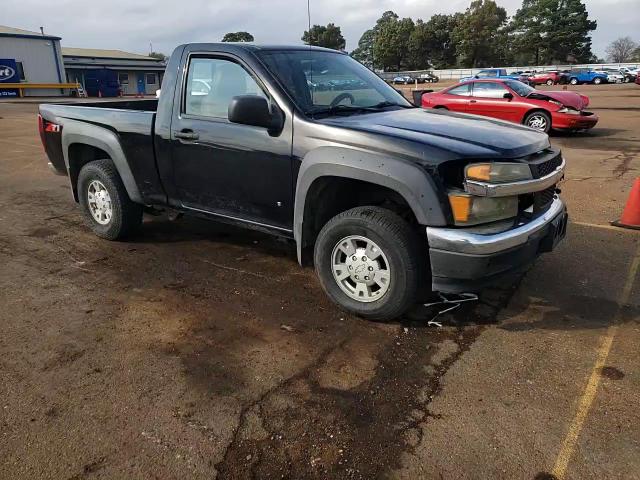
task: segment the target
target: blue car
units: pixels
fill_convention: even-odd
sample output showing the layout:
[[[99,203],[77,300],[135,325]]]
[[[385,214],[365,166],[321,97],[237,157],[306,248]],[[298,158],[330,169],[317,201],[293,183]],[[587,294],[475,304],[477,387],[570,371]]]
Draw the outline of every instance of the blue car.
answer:
[[[511,79],[520,81],[524,83],[528,83],[528,79],[527,75],[523,75],[519,73],[508,74],[505,68],[494,68],[492,69],[486,69],[482,70],[475,75],[469,77],[461,78],[460,82],[471,80],[480,79]]]
[[[586,69],[574,69],[569,71],[569,84],[576,85],[586,83],[590,83],[598,85],[602,83],[606,83],[608,78],[606,74],[602,72],[596,72],[590,69],[584,68]]]

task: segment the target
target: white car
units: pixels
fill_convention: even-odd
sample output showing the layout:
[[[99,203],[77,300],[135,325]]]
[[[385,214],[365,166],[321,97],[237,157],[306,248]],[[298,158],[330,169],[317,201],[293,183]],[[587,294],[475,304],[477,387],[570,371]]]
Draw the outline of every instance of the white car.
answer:
[[[619,71],[606,69],[606,70],[602,69],[604,70],[599,70],[595,72],[598,73],[605,74],[607,77],[607,82],[610,83],[621,83],[624,81],[624,77]]]

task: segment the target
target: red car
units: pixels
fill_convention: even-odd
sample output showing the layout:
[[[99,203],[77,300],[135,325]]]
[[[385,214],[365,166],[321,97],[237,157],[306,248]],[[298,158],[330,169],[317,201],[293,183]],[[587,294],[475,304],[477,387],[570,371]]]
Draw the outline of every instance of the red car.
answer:
[[[529,84],[538,85],[545,84],[550,86],[559,83],[559,71],[546,71],[544,72],[538,72],[528,77]]]
[[[565,130],[580,130],[593,128],[598,121],[597,114],[583,110],[589,105],[589,98],[576,92],[566,91],[548,91],[540,92],[529,86],[515,80],[494,80],[474,80],[461,83],[437,92],[422,94],[421,104],[423,108],[437,108],[491,117],[523,124],[537,130],[548,132],[552,129]]]

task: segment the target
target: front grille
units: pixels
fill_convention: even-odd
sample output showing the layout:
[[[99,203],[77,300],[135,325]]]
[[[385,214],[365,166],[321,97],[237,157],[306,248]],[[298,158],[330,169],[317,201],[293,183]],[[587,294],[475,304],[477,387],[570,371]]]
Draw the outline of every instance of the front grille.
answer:
[[[538,163],[530,163],[532,173],[535,178],[540,178],[550,174],[551,173],[562,164],[562,155],[558,152],[553,158],[544,160]]]
[[[556,187],[555,185],[544,190],[534,193],[534,199],[533,206],[534,212],[542,211],[542,210],[546,209],[553,200],[556,192]]]

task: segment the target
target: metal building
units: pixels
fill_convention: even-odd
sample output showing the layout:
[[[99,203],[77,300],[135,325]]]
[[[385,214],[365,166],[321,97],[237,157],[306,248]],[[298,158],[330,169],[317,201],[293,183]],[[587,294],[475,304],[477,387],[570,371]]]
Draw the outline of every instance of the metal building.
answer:
[[[64,65],[68,82],[78,82],[86,88],[85,81],[85,76],[89,70],[102,69],[117,71],[117,76],[123,95],[133,95],[143,92],[148,95],[153,95],[160,86],[165,67],[164,61],[143,55],[116,50],[73,48],[63,47],[62,52]]]
[[[22,82],[39,83],[64,83],[65,77],[60,42],[60,37],[0,25],[0,64],[9,68],[5,71],[15,71],[15,78],[10,81],[16,83]],[[27,90],[25,95],[51,96],[64,95],[65,91],[58,89],[45,90]]]

